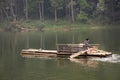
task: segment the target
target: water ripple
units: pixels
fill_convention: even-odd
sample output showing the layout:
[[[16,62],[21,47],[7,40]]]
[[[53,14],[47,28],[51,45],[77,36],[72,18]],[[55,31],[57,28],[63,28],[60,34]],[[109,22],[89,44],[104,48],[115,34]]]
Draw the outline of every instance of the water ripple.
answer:
[[[104,58],[91,58],[91,60],[94,60],[106,62],[117,63],[119,63],[120,61],[120,55],[118,54],[112,54],[112,56]]]

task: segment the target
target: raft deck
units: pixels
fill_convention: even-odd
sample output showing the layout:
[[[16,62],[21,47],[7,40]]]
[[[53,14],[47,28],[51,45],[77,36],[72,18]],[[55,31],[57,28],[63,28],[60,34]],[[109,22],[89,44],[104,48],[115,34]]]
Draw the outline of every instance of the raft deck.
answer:
[[[57,44],[57,50],[50,50],[36,49],[23,49],[21,53],[22,54],[27,55],[25,54],[30,55],[35,55],[50,56],[56,56],[54,57],[58,56],[62,56],[60,57],[65,56],[72,58],[75,58],[81,56],[93,56],[102,57],[106,57],[112,54],[112,53],[101,50],[98,49],[99,44],[91,44],[95,49],[96,50],[98,51],[94,51],[90,52],[86,51],[86,48],[82,45],[84,44]]]
[[[57,50],[49,50],[37,49],[23,49],[21,53],[23,56],[26,55],[32,55],[41,56],[44,57],[42,56],[52,57],[56,57],[57,55]]]

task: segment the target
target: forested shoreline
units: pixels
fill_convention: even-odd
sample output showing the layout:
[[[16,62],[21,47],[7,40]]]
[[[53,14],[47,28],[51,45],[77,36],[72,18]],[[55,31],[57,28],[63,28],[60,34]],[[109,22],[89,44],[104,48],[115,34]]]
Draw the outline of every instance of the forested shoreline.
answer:
[[[5,21],[9,22],[14,21],[18,21],[23,20],[27,21],[32,20],[39,20],[43,22],[47,20],[53,20],[55,23],[59,21],[59,20],[63,20],[68,21],[74,23],[78,22],[81,23],[95,23],[106,24],[119,23],[120,21],[120,0],[0,0],[0,14],[1,18],[0,19],[0,23],[3,23]]]

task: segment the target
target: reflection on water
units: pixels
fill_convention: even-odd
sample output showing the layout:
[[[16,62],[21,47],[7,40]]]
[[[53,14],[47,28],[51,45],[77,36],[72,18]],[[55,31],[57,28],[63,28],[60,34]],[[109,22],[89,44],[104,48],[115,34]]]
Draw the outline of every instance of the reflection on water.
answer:
[[[74,62],[86,67],[97,68],[99,63],[100,62],[95,61],[82,59],[78,59],[70,58],[70,61],[73,62]]]
[[[24,58],[45,59],[47,60],[47,59],[57,59],[57,62],[61,63],[61,64],[58,64],[63,66],[64,64],[63,64],[64,62],[63,61],[67,60],[73,63],[81,64],[80,65],[85,67],[97,68],[99,63],[98,61],[93,61],[93,60],[90,60],[86,58],[84,59],[82,58],[82,59],[69,58],[67,59],[67,58],[61,58],[59,57],[57,58],[57,57],[49,57],[49,56],[43,56],[43,55],[26,55],[26,54],[21,54],[22,57],[24,57]],[[62,62],[62,63],[61,62]],[[65,65],[66,65],[66,64]]]
[[[56,55],[52,56],[48,55],[30,55],[26,54],[28,55],[24,54],[21,54],[22,57],[27,58],[34,58],[45,59],[49,59],[56,58]]]
[[[65,58],[62,58],[58,57],[60,58],[54,57],[45,56],[35,55],[21,55],[22,57],[27,58],[32,58],[37,59],[35,58],[45,60],[53,59],[57,59],[56,60],[59,66],[67,66],[67,64],[71,62],[74,63],[78,64],[78,65],[82,66],[86,69],[87,68],[93,68],[94,69],[99,67],[99,63],[102,61],[103,62],[115,63],[119,63],[120,61],[120,55],[116,54],[113,54],[112,56],[104,58],[96,57],[82,58],[77,59],[73,58],[67,58],[69,59]]]

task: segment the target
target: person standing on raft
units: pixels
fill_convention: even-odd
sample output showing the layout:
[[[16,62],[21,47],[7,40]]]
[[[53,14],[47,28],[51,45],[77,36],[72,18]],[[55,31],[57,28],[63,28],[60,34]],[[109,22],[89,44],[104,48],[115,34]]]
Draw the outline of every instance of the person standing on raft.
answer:
[[[83,47],[85,47],[85,51],[86,49],[88,53],[95,52],[97,51],[97,48],[93,46],[90,45],[89,42],[90,41],[89,38],[86,38],[83,43],[84,44]]]
[[[86,38],[83,43],[84,44],[84,48],[85,46],[88,50],[88,48],[92,48],[92,47],[89,43],[90,39],[89,41],[89,38]]]

